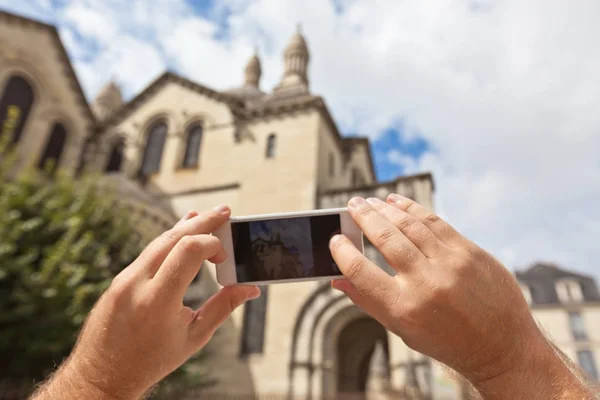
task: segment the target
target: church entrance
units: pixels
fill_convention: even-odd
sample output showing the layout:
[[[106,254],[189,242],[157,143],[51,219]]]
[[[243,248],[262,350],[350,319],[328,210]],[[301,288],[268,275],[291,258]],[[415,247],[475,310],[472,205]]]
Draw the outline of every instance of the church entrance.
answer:
[[[337,391],[336,399],[378,399],[383,397],[389,378],[387,332],[383,326],[369,316],[349,322],[342,330],[337,339],[336,359]]]

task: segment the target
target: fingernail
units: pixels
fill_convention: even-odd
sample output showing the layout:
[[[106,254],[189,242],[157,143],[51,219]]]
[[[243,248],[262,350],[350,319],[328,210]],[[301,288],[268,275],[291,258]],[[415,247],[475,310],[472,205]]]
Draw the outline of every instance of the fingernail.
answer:
[[[342,236],[338,234],[335,234],[330,240],[330,246],[334,246],[337,243],[342,239]]]
[[[228,206],[226,205],[220,205],[215,207],[214,206],[213,210],[219,213],[224,214],[229,214],[230,210]]]
[[[354,197],[349,201],[348,206],[351,208],[358,208],[363,206],[366,205],[365,199],[361,197]]]
[[[254,290],[249,293],[248,294],[248,300],[253,300],[259,298],[261,294],[261,290],[257,287],[255,287]]]
[[[387,201],[393,203],[397,203],[401,201],[402,201],[403,198],[397,194],[393,193],[389,195],[388,194]]]
[[[372,206],[382,205],[380,204],[383,203],[380,199],[372,197],[369,198],[365,201]]]

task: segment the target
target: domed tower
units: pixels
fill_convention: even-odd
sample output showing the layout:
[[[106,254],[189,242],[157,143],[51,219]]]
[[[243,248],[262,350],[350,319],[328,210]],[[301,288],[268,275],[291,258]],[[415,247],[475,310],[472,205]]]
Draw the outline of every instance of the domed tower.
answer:
[[[245,79],[244,86],[248,87],[259,88],[260,80],[262,73],[262,71],[257,49],[255,49],[254,53],[248,62],[246,66],[244,71],[245,75]]]
[[[300,25],[298,25],[296,33],[292,37],[285,50],[284,55],[284,75],[282,80],[275,90],[289,89],[293,88],[308,92],[308,65],[310,57],[307,44],[305,39],[301,32]]]
[[[107,85],[102,88],[92,104],[92,109],[98,120],[104,120],[115,110],[123,104],[123,97],[120,89],[114,81],[110,81]]]

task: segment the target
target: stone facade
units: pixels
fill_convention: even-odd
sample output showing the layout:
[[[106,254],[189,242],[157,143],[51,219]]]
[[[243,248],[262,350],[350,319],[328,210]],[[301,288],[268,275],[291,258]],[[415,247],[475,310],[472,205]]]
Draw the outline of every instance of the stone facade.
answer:
[[[85,98],[54,27],[0,12],[0,96],[10,78],[18,74],[29,81],[36,98],[17,146],[23,165],[42,156],[51,125],[59,120],[66,128],[68,141],[56,161],[68,171],[102,173],[107,183],[117,188],[124,202],[144,210],[148,222],[142,229],[153,234],[165,229],[188,210],[202,210],[224,203],[230,205],[234,215],[306,210],[344,206],[353,195],[385,197],[390,191],[404,194],[433,210],[433,178],[428,173],[382,182],[376,180],[368,138],[342,138],[323,98],[310,93],[308,44],[298,29],[284,53],[285,72],[280,84],[270,92],[260,90],[261,59],[254,54],[243,72],[244,85],[219,92],[172,73],[164,73],[131,100],[124,103],[117,84],[110,82],[90,105]],[[460,397],[461,389],[438,364],[406,347],[403,342],[353,305],[345,296],[331,289],[328,283],[308,282],[265,287],[263,296],[233,314],[212,340],[211,373],[218,383],[202,392],[204,397],[334,398],[347,391],[361,398],[368,387],[370,399],[391,397],[453,399]],[[214,266],[207,264],[185,298],[194,306],[218,289]],[[385,269],[392,272],[378,252],[367,243],[366,254]],[[539,312],[540,318],[558,326],[566,321]],[[585,311],[585,319],[598,322],[598,311]]]

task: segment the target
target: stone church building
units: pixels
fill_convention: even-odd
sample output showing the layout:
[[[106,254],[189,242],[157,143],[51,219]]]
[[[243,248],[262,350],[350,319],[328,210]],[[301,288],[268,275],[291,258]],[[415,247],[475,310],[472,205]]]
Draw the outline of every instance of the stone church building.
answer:
[[[256,53],[240,71],[241,86],[222,92],[167,71],[127,102],[116,83],[108,83],[91,103],[87,100],[54,26],[0,11],[0,129],[16,146],[20,164],[41,166],[48,162],[74,173],[99,173],[120,192],[121,200],[144,211],[146,224],[140,228],[152,236],[167,228],[189,210],[204,210],[223,203],[230,205],[234,215],[306,210],[344,206],[353,195],[385,197],[389,192],[401,193],[432,209],[434,185],[430,173],[401,177],[385,182],[377,181],[368,138],[342,136],[323,98],[311,92],[309,75],[310,49],[300,31],[293,33],[283,55],[284,73],[278,86],[266,90],[260,86],[261,64]],[[211,342],[210,372],[217,384],[207,389],[213,397],[334,398],[344,392],[372,398],[460,398],[463,388],[437,364],[415,352],[326,283],[279,284],[263,288],[263,295],[235,312]],[[189,290],[187,301],[194,306],[218,289],[214,265],[205,265],[195,284]],[[384,268],[388,268],[380,255],[367,243],[366,254]],[[597,301],[597,288],[588,290],[591,304]]]

